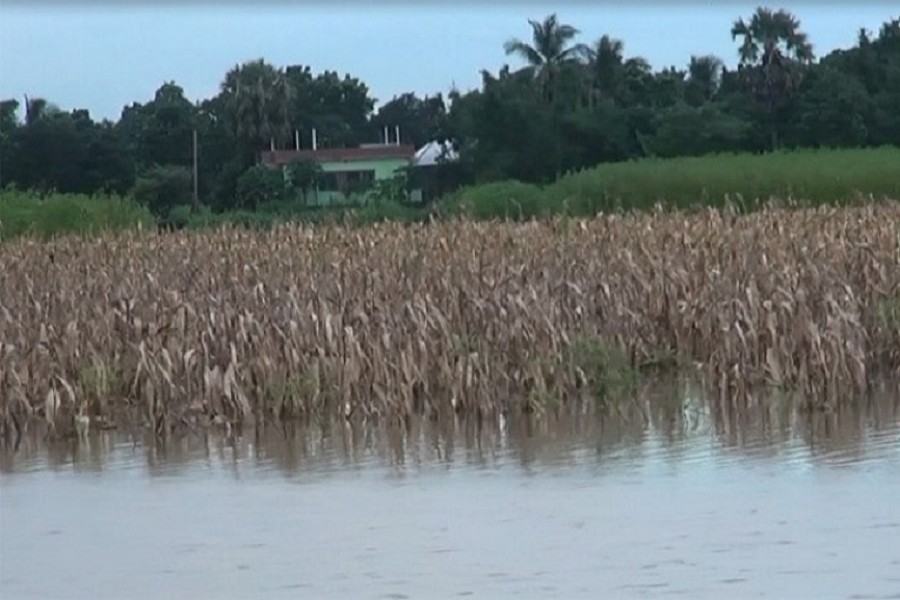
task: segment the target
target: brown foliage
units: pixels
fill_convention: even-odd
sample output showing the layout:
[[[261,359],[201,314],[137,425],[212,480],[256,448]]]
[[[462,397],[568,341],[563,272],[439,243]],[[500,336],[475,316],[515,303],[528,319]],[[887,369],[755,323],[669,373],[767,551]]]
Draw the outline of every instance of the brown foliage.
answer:
[[[646,214],[520,224],[459,222],[424,225],[380,225],[367,228],[283,226],[269,232],[230,229],[203,233],[131,234],[93,239],[70,238],[46,244],[26,239],[0,245],[0,437],[22,428],[30,417],[41,416],[60,428],[82,414],[105,419],[116,405],[140,409],[145,423],[161,434],[175,426],[331,415],[381,417],[402,422],[407,415],[527,410],[534,392],[571,405],[584,397],[585,370],[567,358],[575,340],[595,340],[622,351],[635,366],[663,355],[687,357],[699,364],[724,401],[746,401],[762,383],[796,388],[815,404],[825,405],[864,391],[875,372],[894,372],[900,364],[900,205],[892,203],[863,207],[793,211],[770,209],[744,217],[721,211]]]

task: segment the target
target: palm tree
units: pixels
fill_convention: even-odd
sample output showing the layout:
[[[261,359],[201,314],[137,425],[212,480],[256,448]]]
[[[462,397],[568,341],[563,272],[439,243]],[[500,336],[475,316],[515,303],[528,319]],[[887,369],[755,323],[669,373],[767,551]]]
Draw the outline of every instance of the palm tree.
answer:
[[[688,72],[688,99],[692,104],[699,105],[712,99],[721,84],[723,64],[719,58],[713,55],[691,56]]]
[[[595,85],[603,94],[612,95],[621,72],[623,64],[624,44],[621,40],[612,38],[604,34],[596,43],[590,54],[591,67]]]
[[[810,62],[815,58],[806,34],[800,31],[800,22],[790,13],[784,10],[774,11],[760,6],[752,16],[748,24],[742,18],[735,22],[731,30],[732,38],[743,37],[739,53],[742,64],[749,65],[758,64],[765,65],[782,63],[786,57],[801,62]]]
[[[804,32],[800,31],[800,22],[790,13],[784,10],[774,11],[760,6],[747,23],[741,18],[734,23],[731,31],[732,39],[743,38],[739,49],[740,63],[739,68],[744,72],[753,94],[763,106],[769,121],[770,137],[772,149],[776,149],[778,144],[777,125],[777,115],[784,103],[803,81],[804,67],[814,60],[813,48]]]
[[[581,32],[571,25],[559,23],[556,13],[551,14],[541,22],[532,20],[528,21],[532,28],[532,45],[515,38],[511,39],[504,44],[504,49],[507,55],[516,54],[525,59],[535,76],[540,81],[545,98],[551,103],[553,99],[553,89],[556,74],[563,65],[579,62],[582,57],[588,56],[588,48],[583,44],[568,45]]]
[[[227,112],[233,133],[238,141],[248,149],[254,152],[264,147],[273,147],[277,143],[283,143],[290,138],[290,104],[295,92],[283,72],[260,59],[235,67],[227,73],[221,88],[227,99]]]
[[[652,77],[652,69],[649,63],[642,57],[634,57],[624,60],[624,44],[622,40],[603,35],[588,52],[592,83],[591,106],[597,93],[621,103],[627,104],[635,100],[635,91],[645,86],[648,78]]]

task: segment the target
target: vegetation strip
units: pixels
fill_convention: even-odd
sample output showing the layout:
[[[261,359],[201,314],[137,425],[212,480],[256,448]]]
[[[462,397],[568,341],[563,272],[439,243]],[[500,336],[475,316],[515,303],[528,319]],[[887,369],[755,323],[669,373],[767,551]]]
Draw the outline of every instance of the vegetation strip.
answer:
[[[900,365],[900,203],[887,202],[853,207],[786,210],[771,207],[745,216],[729,210],[642,213],[521,223],[451,221],[420,225],[383,224],[365,228],[277,226],[269,231],[237,229],[161,234],[134,231],[91,238],[69,237],[45,243],[22,237],[0,247],[0,437],[16,436],[35,416],[46,420],[59,435],[108,421],[117,405],[139,409],[146,425],[158,433],[207,424],[332,416],[403,422],[408,415],[482,414],[545,411],[577,403],[586,409],[627,398],[642,370],[698,367],[723,402],[752,402],[756,391],[772,386],[798,391],[811,406],[826,407],[864,392],[877,373],[895,373]]]
[[[542,212],[566,199],[580,215],[601,207],[654,205],[657,201],[722,203],[725,193],[748,200],[773,196],[822,202],[854,192],[898,197],[888,166],[897,164],[896,147],[900,142],[900,19],[891,14],[876,31],[859,31],[851,48],[821,48],[815,31],[806,32],[797,15],[761,6],[748,15],[736,14],[730,31],[739,67],[724,67],[724,57],[707,55],[684,56],[682,65],[654,69],[611,32],[585,31],[552,15],[527,21],[503,49],[511,63],[494,72],[484,71],[478,88],[422,97],[410,92],[375,101],[365,81],[300,64],[274,65],[262,59],[245,61],[223,74],[217,94],[193,103],[175,81],[163,81],[153,96],[123,107],[118,120],[95,121],[83,106],[64,111],[47,98],[29,97],[0,100],[0,189],[35,190],[39,196],[72,194],[128,196],[141,204],[159,220],[176,226],[239,223],[264,226],[286,218],[310,222],[335,216],[319,208],[353,204],[367,220],[420,218],[430,200],[465,185],[521,183],[519,204],[540,203]],[[412,165],[416,152],[442,142],[453,148],[442,164]],[[411,163],[405,168],[373,156],[398,153]],[[371,160],[344,165],[339,157],[369,153]],[[810,168],[816,150],[841,149]],[[699,165],[688,160],[663,164],[659,159],[711,156]],[[295,160],[266,162],[265,155],[290,154]],[[893,147],[868,156],[854,149]],[[550,186],[539,201],[532,185]],[[372,196],[388,202],[360,208]],[[744,158],[778,149],[771,158]],[[474,196],[506,189],[489,187]],[[795,159],[784,152],[806,150]]]

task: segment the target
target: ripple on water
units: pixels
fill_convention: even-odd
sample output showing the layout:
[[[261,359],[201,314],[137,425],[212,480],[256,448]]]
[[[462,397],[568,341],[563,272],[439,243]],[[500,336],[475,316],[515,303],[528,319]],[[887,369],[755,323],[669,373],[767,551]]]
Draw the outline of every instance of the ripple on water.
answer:
[[[351,598],[381,592],[385,598],[416,597],[423,588],[465,598],[486,587],[498,596],[512,595],[525,585],[548,595],[584,593],[589,596],[695,594],[682,588],[700,580],[733,587],[739,595],[776,595],[786,587],[846,597],[853,587],[832,588],[834,571],[815,567],[840,565],[864,578],[874,598],[896,590],[900,559],[894,552],[900,513],[883,501],[892,477],[871,477],[874,468],[896,473],[900,426],[880,420],[877,431],[857,417],[816,429],[814,424],[757,432],[755,422],[702,423],[690,429],[669,426],[650,408],[647,417],[547,422],[497,430],[419,423],[395,437],[334,427],[330,433],[266,431],[231,442],[197,437],[161,445],[92,441],[90,449],[68,445],[52,450],[34,444],[2,458],[3,551],[18,545],[3,556],[19,579],[0,582],[22,596],[42,585],[35,595],[61,596],[84,585],[70,557],[87,555],[105,567],[104,582],[125,596],[140,577],[150,578],[165,594],[202,596],[211,592],[197,575],[213,563],[221,566],[229,595],[250,596],[268,580],[272,594],[287,596],[337,586]],[[54,564],[55,579],[42,577],[41,564]],[[805,510],[810,494],[816,496],[816,511]],[[141,562],[141,572],[124,568]],[[101,525],[115,516],[115,528]],[[130,551],[143,552],[140,562]]]

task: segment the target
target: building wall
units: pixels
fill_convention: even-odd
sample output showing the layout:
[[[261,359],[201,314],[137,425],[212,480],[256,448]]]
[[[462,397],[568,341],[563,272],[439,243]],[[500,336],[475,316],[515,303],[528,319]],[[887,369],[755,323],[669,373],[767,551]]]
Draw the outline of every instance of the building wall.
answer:
[[[408,166],[409,160],[399,158],[396,159],[362,160],[350,161],[324,161],[320,163],[324,173],[374,171],[374,177],[376,181],[392,178],[397,169]],[[353,200],[353,198],[348,198],[343,194],[337,191],[319,189],[307,198],[307,205],[314,206],[325,206],[337,203],[345,203]]]
[[[375,180],[391,178],[396,170],[408,165],[410,161],[403,159],[383,159],[379,160],[351,161],[329,162],[321,162],[322,170],[326,172],[351,171],[367,171],[375,170]]]

